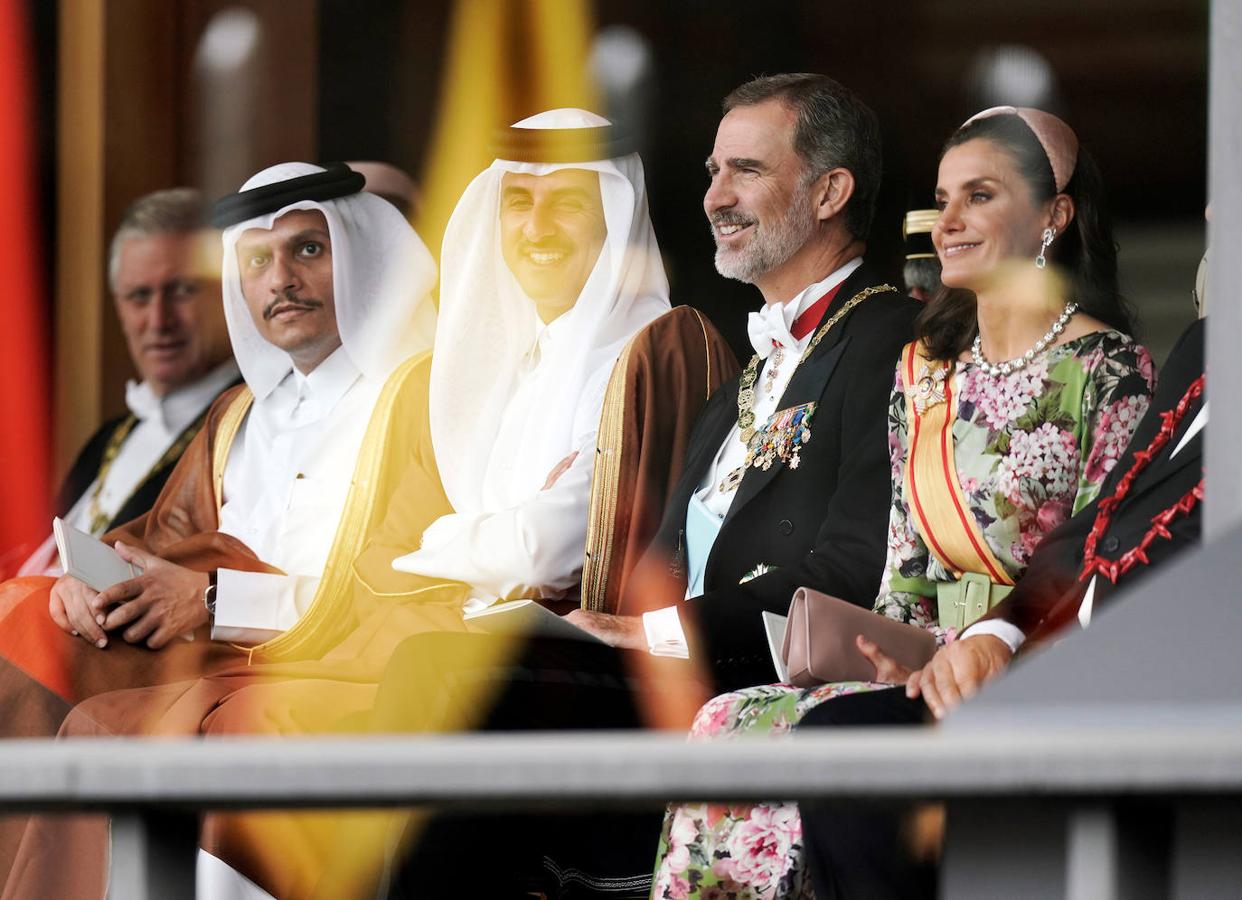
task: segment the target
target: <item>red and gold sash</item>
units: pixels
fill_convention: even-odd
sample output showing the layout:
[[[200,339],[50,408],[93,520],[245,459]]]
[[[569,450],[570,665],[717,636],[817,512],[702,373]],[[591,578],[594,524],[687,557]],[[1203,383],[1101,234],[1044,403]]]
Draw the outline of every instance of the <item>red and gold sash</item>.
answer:
[[[930,552],[958,579],[967,571],[986,576],[993,584],[1013,585],[1014,581],[990,549],[963,494],[954,459],[953,423],[957,414],[952,382],[953,364],[928,358],[925,347],[912,342],[903,349],[901,361],[906,397],[909,449],[904,479],[905,495],[919,530]]]

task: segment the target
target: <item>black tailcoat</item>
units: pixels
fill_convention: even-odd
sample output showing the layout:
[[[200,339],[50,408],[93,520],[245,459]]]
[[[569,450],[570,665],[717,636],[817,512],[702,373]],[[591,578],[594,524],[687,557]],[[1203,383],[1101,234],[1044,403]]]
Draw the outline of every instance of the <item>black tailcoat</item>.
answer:
[[[751,467],[745,474],[713,546],[706,565],[703,595],[678,604],[693,658],[708,660],[719,690],[766,682],[774,676],[760,615],[765,610],[784,614],[797,587],[808,586],[870,608],[875,599],[886,558],[886,538],[891,492],[891,472],[887,438],[887,411],[901,349],[910,339],[919,304],[896,291],[872,295],[844,316],[797,368],[777,406],[778,411],[809,402],[818,404],[797,469],[777,460],[769,470]],[[709,470],[738,416],[739,375],[718,389],[708,401],[690,437],[682,476],[671,495],[659,532],[640,565],[667,567],[684,594],[684,537],[688,502]],[[825,314],[824,322],[863,288],[884,283],[865,263],[845,281]],[[652,608],[651,598],[637,598],[622,609]],[[762,564],[772,570],[745,582],[738,583]],[[638,577],[633,582],[640,590],[654,579]]]
[[[99,473],[105,451],[111,437],[130,417],[123,415],[105,422],[89,439],[72,464],[59,490],[56,503],[56,514],[63,517],[93,484]],[[149,511],[180,458],[179,454],[149,472],[133,491],[107,525],[105,531],[129,522]],[[200,415],[174,440],[179,441],[188,433],[196,433],[203,425],[210,402]],[[239,379],[231,383],[228,388],[240,383]]]

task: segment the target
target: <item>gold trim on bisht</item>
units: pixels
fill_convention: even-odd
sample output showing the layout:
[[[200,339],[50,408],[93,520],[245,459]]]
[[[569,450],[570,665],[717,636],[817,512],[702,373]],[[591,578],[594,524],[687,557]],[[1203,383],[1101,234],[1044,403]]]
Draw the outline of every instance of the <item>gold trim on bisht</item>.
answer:
[[[249,387],[244,385],[222,415],[213,447],[212,462],[213,488],[218,522],[223,503],[223,485],[225,469],[232,446],[243,422],[253,403],[254,397]]]
[[[941,213],[936,209],[920,209],[907,211],[903,223],[903,240],[911,234],[930,233]]]
[[[637,337],[647,332],[646,327],[627,342],[616,362],[605,393],[596,443],[596,458],[592,481],[587,537],[581,588],[581,607],[588,610],[606,611],[606,599],[616,531],[617,495],[625,430],[628,363]],[[691,309],[702,332],[706,370],[704,404],[710,399],[713,376],[711,346],[705,319],[701,312]]]
[[[605,611],[605,600],[616,525],[617,492],[620,476],[621,453],[624,437],[626,378],[635,335],[625,345],[614,366],[605,392],[596,441],[596,455],[589,502],[588,527],[581,588],[581,607],[588,610]]]

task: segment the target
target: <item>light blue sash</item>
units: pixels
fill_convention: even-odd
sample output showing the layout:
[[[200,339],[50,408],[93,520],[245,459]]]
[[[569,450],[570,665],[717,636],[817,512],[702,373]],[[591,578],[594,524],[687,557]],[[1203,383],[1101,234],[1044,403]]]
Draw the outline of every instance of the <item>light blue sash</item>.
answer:
[[[723,521],[709,510],[696,493],[691,495],[686,518],[686,544],[688,584],[687,597],[696,597],[702,595],[706,564]]]

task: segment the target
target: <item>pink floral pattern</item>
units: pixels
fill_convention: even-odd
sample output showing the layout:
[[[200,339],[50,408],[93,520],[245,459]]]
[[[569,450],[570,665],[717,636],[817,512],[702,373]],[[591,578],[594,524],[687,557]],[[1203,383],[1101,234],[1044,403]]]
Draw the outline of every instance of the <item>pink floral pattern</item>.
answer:
[[[1154,371],[1148,351],[1123,334],[1111,332],[1095,332],[1051,349],[1025,369],[993,379],[971,363],[960,364],[955,374],[958,408],[954,426],[955,460],[964,498],[992,552],[1011,574],[1021,572],[1043,537],[1093,499],[1125,447],[1149,403],[1154,384]],[[890,517],[888,562],[876,611],[927,628],[935,625],[935,584],[954,578],[929,551],[909,512],[897,477]],[[904,385],[899,370],[889,409],[889,442],[899,447],[903,471],[908,445]]]
[[[1105,406],[1095,424],[1094,443],[1086,465],[1085,477],[1091,482],[1101,482],[1111,472],[1137,426],[1150,405],[1150,397],[1139,395],[1129,395]]]
[[[973,403],[990,428],[997,430],[1003,429],[1031,404],[1032,399],[1042,391],[1047,373],[1047,358],[1044,357],[1023,368],[1004,376],[992,377],[973,365],[964,369],[961,379],[961,400]]]
[[[1063,496],[1069,491],[1077,489],[1080,458],[1074,434],[1050,422],[1046,422],[1029,432],[1017,431],[1012,434],[1008,452],[1001,460],[996,487],[1016,507],[1029,503],[1032,483],[1040,488],[1042,495]]]
[[[968,363],[956,373],[958,414],[954,428],[955,458],[964,497],[992,551],[1015,579],[1019,576],[1041,538],[1091,501],[1123,450],[1148,405],[1154,385],[1154,371],[1148,351],[1116,331],[1091,334],[1053,348],[1025,370],[992,380]],[[664,900],[707,897],[746,900],[813,897],[802,851],[802,829],[795,805],[774,803],[753,805],[681,804],[669,808],[656,865],[654,897]],[[903,499],[902,484],[908,445],[904,391],[899,370],[891,401],[889,443],[894,485],[887,563],[875,609],[882,614],[930,629],[942,643],[955,638],[953,629],[939,628],[936,619],[936,583],[953,579],[929,552]],[[884,687],[871,682],[850,682],[805,690],[786,685],[765,685],[720,695],[702,706],[691,729],[690,740],[716,740],[787,735],[809,709],[839,696]]]

